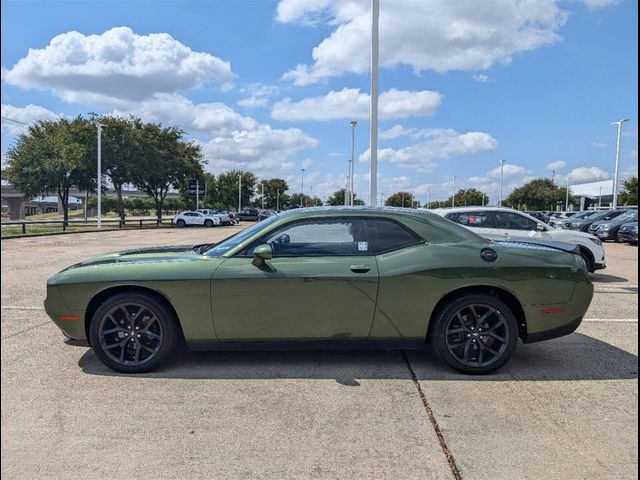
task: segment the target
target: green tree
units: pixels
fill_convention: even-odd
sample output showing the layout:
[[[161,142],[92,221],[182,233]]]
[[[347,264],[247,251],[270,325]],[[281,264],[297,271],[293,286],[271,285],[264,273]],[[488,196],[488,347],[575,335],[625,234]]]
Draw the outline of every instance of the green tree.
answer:
[[[136,162],[140,159],[141,149],[136,137],[136,130],[142,127],[141,119],[135,117],[125,118],[114,116],[103,116],[96,120],[106,127],[102,129],[102,140],[101,144],[102,156],[102,171],[109,177],[117,198],[117,210],[121,220],[125,222],[125,207],[122,194],[123,186],[132,182]]]
[[[327,201],[327,205],[334,206],[343,206],[345,201],[346,189],[340,189],[332,194]],[[357,194],[354,193],[354,205],[363,205],[365,204],[363,200],[357,198]]]
[[[539,178],[531,181],[513,191],[503,202],[503,206],[521,207],[527,210],[553,210],[559,204],[565,205],[566,195],[566,188],[556,186],[551,179],[545,178]],[[574,201],[570,195],[570,202]]]
[[[149,195],[154,202],[157,219],[162,220],[163,203],[170,188],[178,188],[180,183],[193,176],[202,176],[203,170],[201,147],[195,143],[182,140],[183,132],[173,127],[163,127],[159,124],[149,123],[140,126],[136,131],[136,139],[140,148],[140,155],[138,161],[133,165],[132,182],[136,187]]]
[[[216,181],[216,186],[212,196],[213,204],[215,208],[228,208],[226,209],[238,208],[238,200],[239,178],[242,178],[242,186],[241,191],[242,209],[250,204],[250,200],[255,194],[256,177],[253,173],[246,171],[239,171],[233,170],[219,175]]]
[[[282,197],[289,188],[285,180],[278,178],[273,178],[271,179],[261,181],[256,187],[257,193],[258,194],[257,201],[258,205],[262,205],[262,200],[263,184],[264,186],[264,208],[274,210],[278,208],[282,209],[284,205],[281,201],[286,200],[290,199]]]
[[[86,142],[86,136],[90,123],[80,116],[72,120],[62,119],[51,121],[39,121],[30,126],[27,131],[19,136],[15,145],[8,149],[6,175],[11,184],[27,197],[32,198],[39,195],[57,193],[63,210],[63,221],[68,225],[69,191],[72,186],[85,191],[96,191],[96,163]]]
[[[489,201],[489,197],[481,191],[473,188],[469,189],[460,189],[455,195],[455,206],[477,206],[488,205]],[[453,198],[451,195],[446,201],[446,206],[451,206]],[[436,206],[431,208],[437,208]]]
[[[633,176],[624,181],[623,186],[624,190],[620,195],[620,202],[625,205],[638,205],[638,176]]]
[[[406,207],[412,207],[414,203],[414,198],[412,194],[408,192],[397,192],[388,197],[385,201],[385,206]]]

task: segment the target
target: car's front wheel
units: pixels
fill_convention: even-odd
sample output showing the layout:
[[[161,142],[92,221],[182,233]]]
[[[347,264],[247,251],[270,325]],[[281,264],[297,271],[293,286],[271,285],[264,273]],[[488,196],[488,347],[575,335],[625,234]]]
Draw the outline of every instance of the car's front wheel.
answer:
[[[438,356],[445,362],[458,371],[473,374],[484,374],[497,370],[507,362],[518,344],[518,327],[514,314],[505,303],[492,295],[484,294],[471,294],[455,298],[448,302],[435,316],[431,342]]]
[[[179,334],[175,316],[164,303],[149,295],[125,292],[117,294],[109,298],[97,309],[92,318],[89,329],[91,345],[98,358],[111,369],[126,373],[139,373],[148,371],[155,367],[174,351]]]
[[[182,228],[186,226],[186,224],[184,220],[180,219],[176,222],[176,224],[178,228]]]
[[[212,220],[207,219],[204,223],[204,226],[209,228],[214,226],[214,222]]]

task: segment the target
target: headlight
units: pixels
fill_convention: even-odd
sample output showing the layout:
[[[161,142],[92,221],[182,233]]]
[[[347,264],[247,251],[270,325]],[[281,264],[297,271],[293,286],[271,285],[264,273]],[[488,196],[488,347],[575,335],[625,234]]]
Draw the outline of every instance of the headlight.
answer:
[[[609,230],[611,228],[611,224],[602,224],[597,228],[600,230]]]
[[[602,241],[599,239],[595,237],[589,237],[589,241],[590,240],[597,245],[600,246],[602,245]]]

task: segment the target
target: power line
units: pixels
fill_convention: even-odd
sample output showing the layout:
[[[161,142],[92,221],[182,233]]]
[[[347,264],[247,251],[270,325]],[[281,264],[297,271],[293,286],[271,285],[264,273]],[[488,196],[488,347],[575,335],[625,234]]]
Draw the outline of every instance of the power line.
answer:
[[[27,126],[30,124],[23,122],[19,121],[14,119],[3,116],[1,116],[1,119],[7,121],[15,123],[21,125]]]

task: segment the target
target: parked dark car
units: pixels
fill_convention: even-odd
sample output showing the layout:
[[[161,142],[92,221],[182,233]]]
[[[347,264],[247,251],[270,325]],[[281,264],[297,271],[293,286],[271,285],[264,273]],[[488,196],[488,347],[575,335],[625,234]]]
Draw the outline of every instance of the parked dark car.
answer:
[[[638,224],[637,220],[634,222],[622,224],[618,232],[618,241],[626,243],[638,244]]]
[[[260,212],[258,209],[245,209],[238,213],[238,217],[240,220],[249,221],[258,221]]]
[[[622,210],[598,210],[600,211],[595,211],[581,218],[572,217],[568,224],[568,228],[572,230],[579,230],[587,233],[589,228],[593,222],[601,220],[610,220],[626,212]]]
[[[601,220],[593,222],[589,228],[589,232],[602,240],[612,240],[619,241],[618,234],[622,225],[632,222],[637,222],[638,218],[637,214],[637,210],[630,210],[609,220]]]

